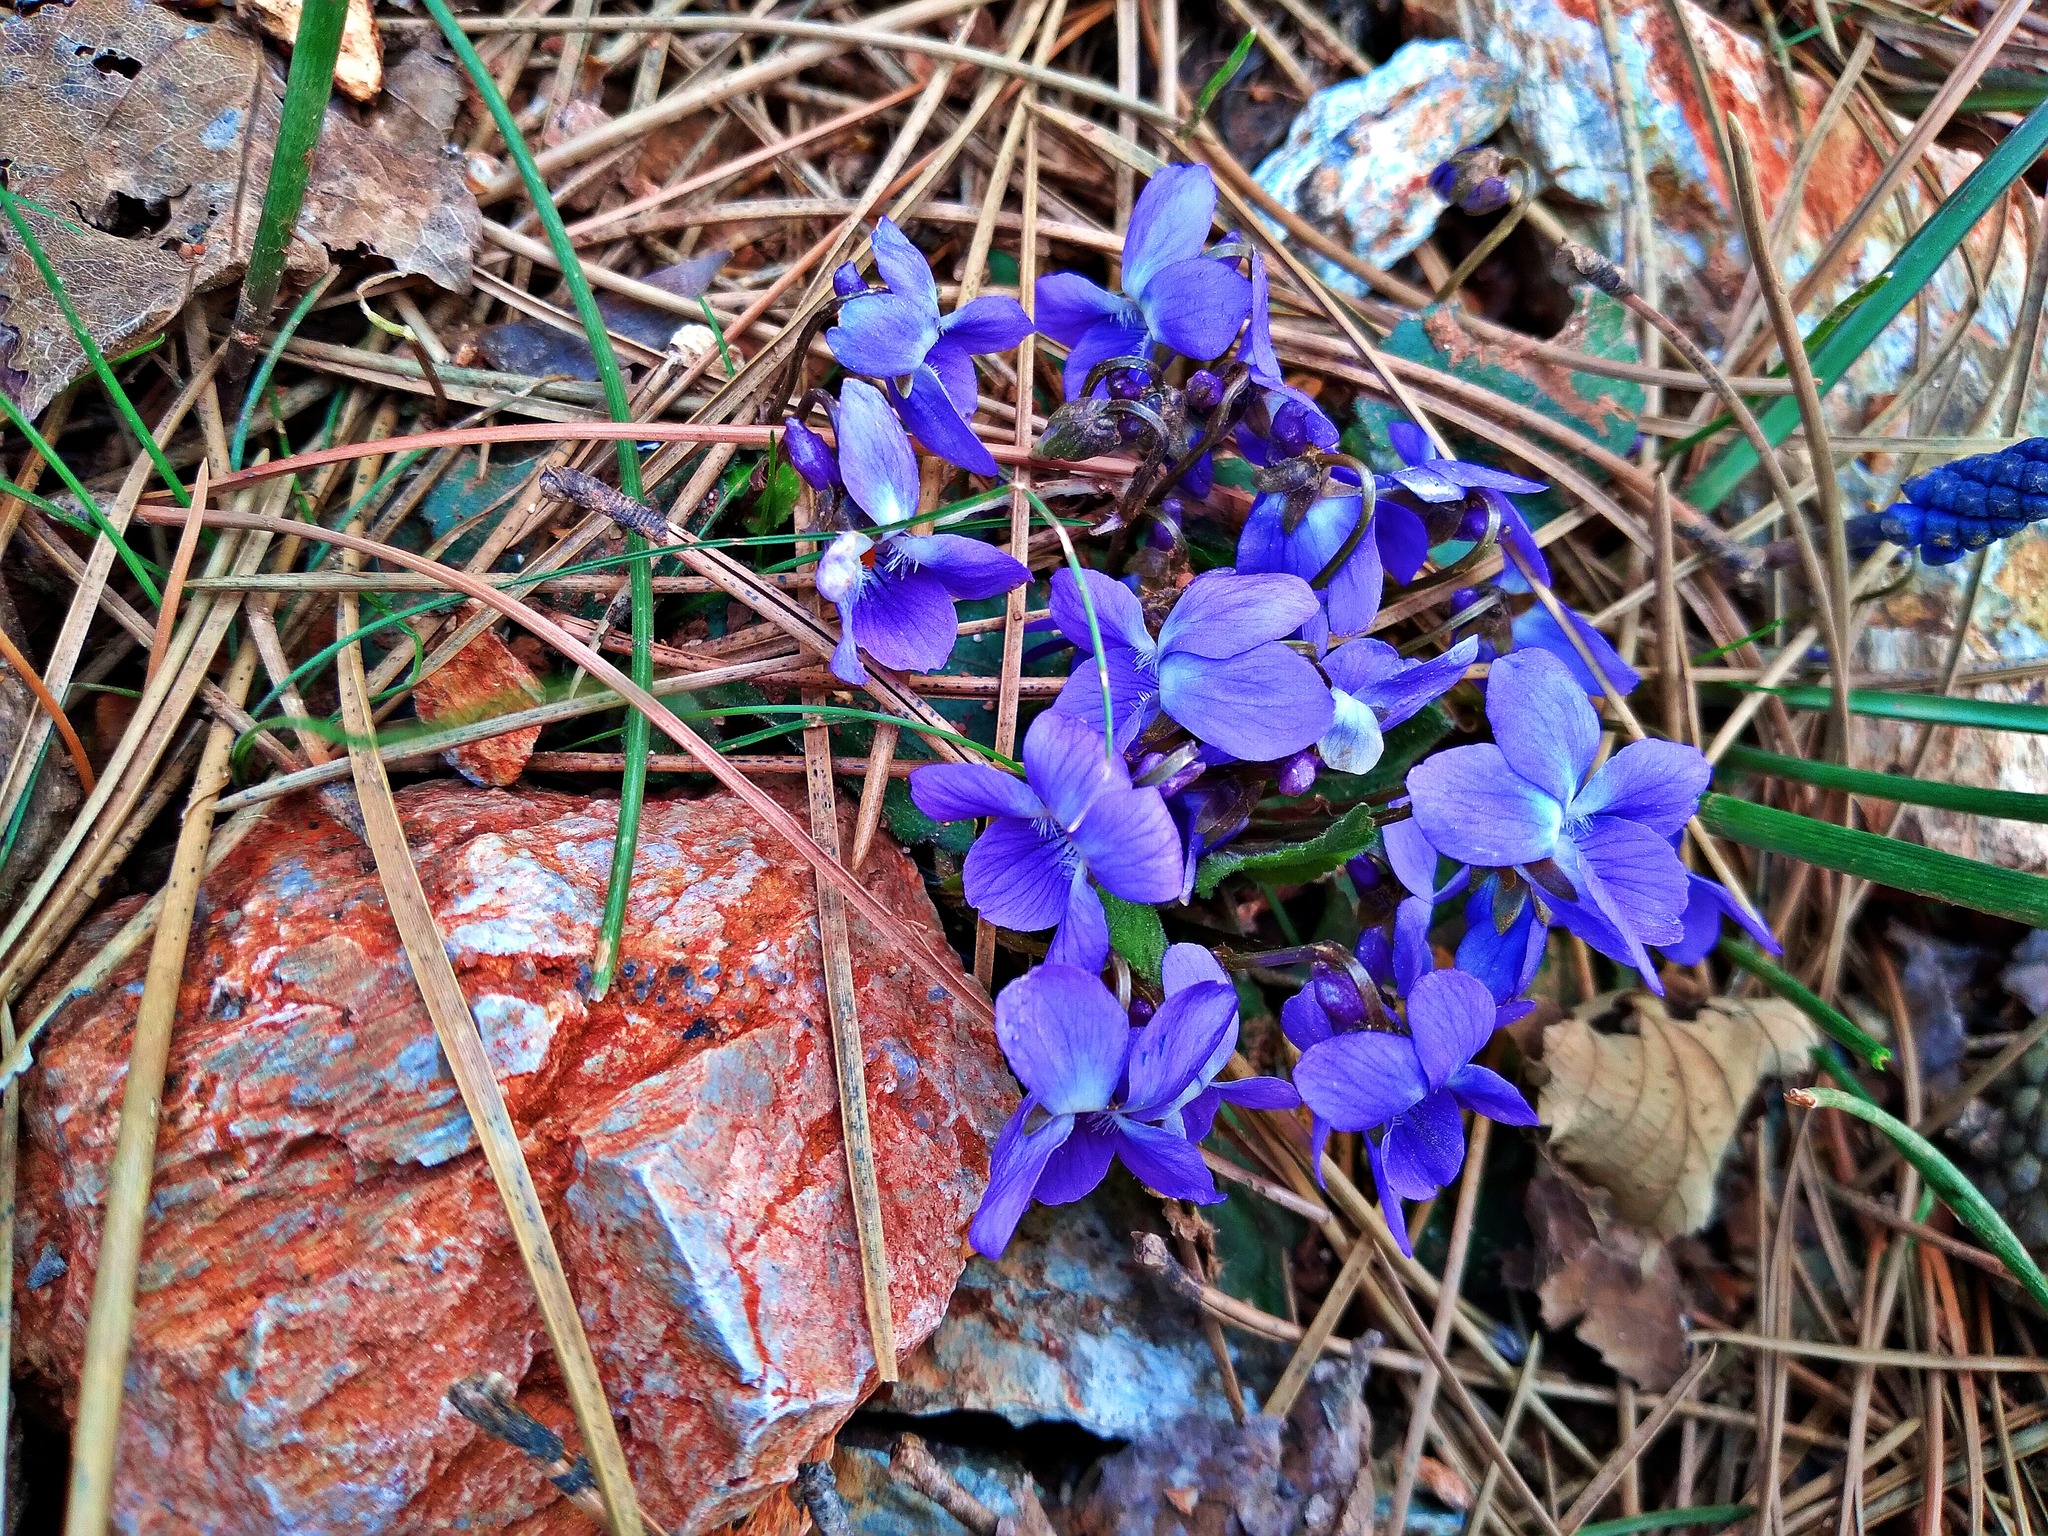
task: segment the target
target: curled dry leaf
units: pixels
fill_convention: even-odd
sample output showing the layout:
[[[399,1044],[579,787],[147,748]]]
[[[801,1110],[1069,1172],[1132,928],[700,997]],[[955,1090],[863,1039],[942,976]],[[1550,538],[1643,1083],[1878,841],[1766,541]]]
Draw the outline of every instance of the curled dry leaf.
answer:
[[[1762,1079],[1805,1070],[1818,1041],[1813,1025],[1795,1008],[1779,999],[1713,999],[1690,1022],[1671,1019],[1658,999],[1638,992],[1625,999],[1635,1029],[1630,1033],[1598,1033],[1590,1022],[1612,1005],[1600,998],[1544,1031],[1544,1064],[1549,1074],[1538,1107],[1556,1157],[1613,1195],[1615,1215],[1659,1238],[1699,1231],[1711,1216],[1716,1175],[1743,1111]]]
[[[237,279],[253,239],[279,115],[283,76],[257,40],[226,24],[203,24],[162,6],[125,0],[74,0],[0,15],[0,155],[14,193],[48,213],[28,212],[29,224],[94,339],[111,355],[157,329],[194,294]],[[466,288],[482,216],[439,137],[398,138],[360,125],[337,103],[328,109],[289,265],[303,276],[325,265],[323,246],[345,252],[360,246],[447,288]],[[28,378],[13,394],[31,416],[86,367],[63,314],[11,230],[0,231],[0,300],[11,301],[5,323],[21,333],[11,364]],[[244,143],[252,116],[258,126],[244,175]]]

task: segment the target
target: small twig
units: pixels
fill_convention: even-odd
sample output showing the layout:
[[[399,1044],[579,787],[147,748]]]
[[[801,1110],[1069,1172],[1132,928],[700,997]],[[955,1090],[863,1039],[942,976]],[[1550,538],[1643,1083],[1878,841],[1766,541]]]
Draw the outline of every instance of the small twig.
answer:
[[[516,1384],[501,1374],[492,1372],[463,1377],[450,1385],[445,1396],[452,1407],[483,1432],[540,1462],[541,1473],[581,1510],[602,1526],[606,1513],[587,1460],[581,1454],[571,1458],[559,1435],[516,1404]],[[667,1536],[666,1529],[641,1510],[641,1521],[649,1536]]]
[[[1274,1417],[1285,1418],[1292,1408],[1326,1342],[1334,1332],[1335,1326],[1347,1309],[1373,1257],[1374,1246],[1370,1238],[1361,1235],[1352,1241],[1349,1254],[1270,1396],[1264,1411]]]
[[[898,1437],[889,1457],[889,1474],[931,1501],[976,1536],[1000,1536],[1005,1522],[960,1484],[935,1458],[918,1436],[906,1432]]]
[[[1326,1207],[1297,1195],[1284,1187],[1244,1168],[1239,1164],[1204,1147],[1200,1149],[1205,1164],[1218,1176],[1242,1185],[1269,1201],[1319,1226],[1331,1220],[1331,1214]]]

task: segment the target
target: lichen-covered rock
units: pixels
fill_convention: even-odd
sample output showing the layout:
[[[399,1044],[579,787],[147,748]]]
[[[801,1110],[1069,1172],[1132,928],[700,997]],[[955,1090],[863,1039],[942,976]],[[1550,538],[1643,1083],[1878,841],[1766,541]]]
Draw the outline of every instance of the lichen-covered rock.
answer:
[[[126,1401],[116,1501],[119,1530],[173,1533],[511,1531],[530,1536],[590,1528],[518,1454],[481,1437],[443,1402],[450,1381],[477,1370],[506,1372],[537,1416],[574,1435],[509,1228],[399,947],[367,847],[304,799],[287,802],[209,878],[179,1001]],[[845,1420],[873,1380],[838,1119],[809,867],[730,797],[648,805],[618,984],[602,1002],[587,998],[588,969],[615,827],[614,802],[435,782],[398,795],[412,850],[532,1163],[647,1508],[675,1532],[699,1532],[743,1514]],[[1013,1099],[992,1039],[854,920],[855,962],[900,1346],[910,1349],[939,1323],[961,1268],[965,1224],[982,1188],[988,1145]],[[19,1356],[67,1412],[75,1395],[110,1150],[143,963],[139,955],[98,994],[61,1012],[27,1086],[16,1270]],[[912,865],[886,846],[865,867],[872,890],[911,921],[937,922]]]

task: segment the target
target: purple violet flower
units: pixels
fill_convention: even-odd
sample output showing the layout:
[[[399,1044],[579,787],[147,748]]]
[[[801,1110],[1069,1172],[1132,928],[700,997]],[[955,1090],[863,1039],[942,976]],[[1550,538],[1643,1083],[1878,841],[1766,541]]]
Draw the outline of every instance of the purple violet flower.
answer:
[[[1548,892],[1562,880],[1578,902],[1599,914],[1622,940],[1630,961],[1658,991],[1644,946],[1679,943],[1688,895],[1686,872],[1669,842],[1695,811],[1711,771],[1696,748],[1663,741],[1633,742],[1592,773],[1600,732],[1598,719],[1565,665],[1546,651],[1528,649],[1494,662],[1488,681],[1486,706],[1495,741],[1441,751],[1410,770],[1408,785],[1419,830],[1431,846],[1452,859],[1480,868],[1514,867]]]
[[[904,422],[932,454],[973,473],[993,476],[999,470],[993,457],[968,423],[979,404],[973,354],[1008,351],[1033,331],[1033,322],[1015,299],[991,295],[980,296],[946,316],[940,315],[938,288],[926,258],[889,218],[882,218],[871,238],[876,264],[888,291],[859,291],[842,304],[838,324],[825,333],[833,356],[851,372],[888,380],[889,395]]]
[[[1295,576],[1206,571],[1183,589],[1155,639],[1148,631],[1139,601],[1128,588],[1097,571],[1084,570],[1107,658],[1117,745],[1126,748],[1162,710],[1197,739],[1247,761],[1274,761],[1309,746],[1329,728],[1335,710],[1328,689],[1312,664],[1280,642],[1317,611],[1314,592]],[[1053,710],[1092,721],[1103,718],[1100,685],[1084,607],[1072,571],[1055,571],[1050,587],[1050,610],[1055,623],[1079,653]]]
[[[1226,983],[1206,980],[1171,993],[1145,1025],[1135,1031],[1114,997],[1095,975],[1068,965],[1047,962],[1005,987],[996,1002],[996,1036],[1025,1094],[992,1148],[988,1188],[970,1226],[970,1242],[984,1257],[999,1257],[1031,1201],[1064,1205],[1093,1191],[1117,1159],[1161,1195],[1207,1204],[1222,1199],[1196,1146],[1181,1131],[1160,1125],[1204,1089],[1203,1070],[1235,1034],[1237,996]]]
[[[1287,492],[1265,492],[1255,499],[1242,530],[1236,553],[1238,570],[1249,573],[1283,573],[1311,583],[1341,551],[1365,512],[1362,492],[1354,490],[1313,501],[1291,531],[1287,528]],[[1314,590],[1319,605],[1303,624],[1300,635],[1321,650],[1333,637],[1361,634],[1378,614],[1385,580],[1378,534],[1381,519],[1375,511],[1372,523],[1324,589]],[[1336,471],[1340,485],[1347,472]]]
[[[1384,750],[1383,733],[1404,722],[1455,686],[1478,655],[1478,641],[1470,636],[1438,657],[1428,661],[1404,659],[1390,644],[1369,638],[1353,639],[1326,655],[1323,668],[1331,683],[1334,708],[1333,724],[1316,745],[1325,764],[1340,772],[1363,774],[1378,763]]]
[[[1590,695],[1604,694],[1604,689],[1570,639],[1546,607],[1540,603],[1512,620],[1512,635],[1516,649],[1536,647],[1560,658],[1584,692]],[[1641,675],[1623,659],[1610,642],[1587,618],[1566,606],[1564,611],[1609,682],[1625,697],[1641,683]]]
[[[1768,927],[1720,883],[1695,873],[1688,873],[1688,901],[1682,917],[1684,936],[1678,943],[1661,946],[1667,959],[1682,965],[1694,965],[1705,959],[1719,941],[1723,916],[1731,920],[1772,956],[1782,954],[1782,947]]]
[[[1302,1101],[1290,1083],[1264,1075],[1218,1082],[1216,1077],[1228,1062],[1237,1042],[1238,1028],[1235,990],[1232,986],[1231,1026],[1161,1124],[1168,1130],[1178,1129],[1194,1144],[1206,1140],[1220,1107],[1226,1103],[1249,1109],[1280,1110],[1297,1108]],[[1197,944],[1181,943],[1169,946],[1162,963],[1163,990],[1167,1000],[1216,982],[1230,987],[1229,977],[1211,952]]]
[[[893,670],[932,671],[946,664],[959,631],[954,601],[994,597],[1030,579],[1028,569],[1008,555],[976,539],[950,534],[915,535],[901,529],[920,510],[917,464],[903,429],[878,391],[861,379],[843,382],[837,419],[839,467],[851,500],[877,523],[894,526],[877,537],[857,530],[840,533],[820,556],[816,571],[816,590],[839,610],[843,631],[830,665],[835,676],[855,685],[868,680],[859,649]]]
[[[1389,426],[1389,438],[1406,467],[1378,479],[1382,492],[1402,491],[1431,506],[1462,503],[1475,493],[1481,502],[1498,510],[1500,519],[1499,539],[1504,551],[1513,551],[1539,580],[1550,585],[1549,567],[1527,523],[1508,494],[1532,494],[1546,490],[1545,484],[1467,461],[1437,457],[1426,435],[1413,423],[1398,420]],[[1455,536],[1475,539],[1485,530],[1484,506],[1468,511]],[[1511,591],[1529,590],[1513,559],[1507,559],[1500,585]],[[1413,578],[1413,568],[1404,574],[1391,560],[1388,567],[1404,582]]]
[[[1519,1090],[1499,1075],[1472,1060],[1498,1027],[1501,1011],[1483,983],[1454,969],[1420,975],[1407,992],[1408,1035],[1357,1029],[1309,1046],[1295,1066],[1296,1086],[1311,1109],[1335,1129],[1363,1131],[1387,1127],[1379,1143],[1366,1142],[1385,1220],[1402,1252],[1410,1252],[1399,1202],[1430,1198],[1459,1175],[1465,1152],[1461,1108],[1509,1125],[1536,1125],[1538,1118]]]
[[[1109,938],[1104,909],[1090,878],[1124,900],[1142,903],[1172,902],[1182,894],[1181,840],[1158,788],[1133,788],[1122,758],[1105,756],[1099,730],[1081,718],[1047,711],[1034,720],[1024,742],[1025,779],[982,764],[938,764],[917,768],[909,779],[913,802],[936,821],[992,817],[966,857],[962,873],[966,899],[986,919],[1017,932],[1056,928],[1047,959],[1098,971],[1108,958]]]
[[[1253,382],[1267,393],[1269,414],[1276,414],[1286,401],[1297,405],[1307,444],[1326,452],[1339,446],[1340,432],[1310,395],[1285,383],[1271,336],[1269,280],[1263,255],[1255,249],[1250,254],[1250,283],[1249,320],[1237,350],[1237,357],[1246,364]]]
[[[1213,177],[1206,165],[1169,166],[1153,176],[1135,202],[1123,245],[1122,292],[1113,294],[1078,273],[1060,272],[1039,279],[1034,292],[1038,330],[1069,350],[1063,374],[1068,399],[1077,398],[1093,368],[1112,358],[1144,354],[1155,344],[1201,362],[1218,357],[1229,348],[1250,308],[1250,284],[1233,264],[1202,256],[1217,200]]]

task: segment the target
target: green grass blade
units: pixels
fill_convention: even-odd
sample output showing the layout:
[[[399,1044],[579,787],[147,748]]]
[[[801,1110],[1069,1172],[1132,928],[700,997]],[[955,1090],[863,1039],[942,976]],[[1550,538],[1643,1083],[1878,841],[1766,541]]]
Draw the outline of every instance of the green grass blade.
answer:
[[[1863,1120],[1883,1132],[1924,1179],[1927,1185],[2003,1264],[2040,1307],[2048,1310],[2048,1280],[2000,1214],[1939,1149],[1884,1109],[1837,1090],[1818,1087],[1787,1092],[1786,1100],[1798,1105],[1839,1110]]]
[[[236,470],[243,468],[249,422],[257,401],[263,398],[284,349],[313,307],[339,275],[339,268],[331,268],[299,300],[273,339],[242,402],[230,446],[230,467]],[[333,399],[338,403],[342,394],[338,391]]]
[[[298,222],[331,89],[347,11],[347,0],[304,0],[293,47],[271,166],[231,331],[227,365],[231,378],[244,374],[275,301],[290,241]]]
[[[112,526],[94,499],[67,465],[4,390],[0,390],[0,412],[23,436],[58,476],[85,509],[98,533],[109,540],[153,607],[161,603],[161,593],[151,576],[151,568]]]
[[[1760,948],[1747,941],[1724,937],[1718,945],[1719,952],[1736,965],[1761,980],[1808,1015],[1818,1028],[1854,1053],[1869,1066],[1883,1071],[1891,1059],[1892,1051],[1773,962]]]
[[[1727,1504],[1651,1512],[1583,1525],[1578,1528],[1578,1536],[1631,1536],[1635,1533],[1704,1525],[1725,1525],[1745,1520],[1755,1513],[1755,1505]]]
[[[1824,394],[1907,307],[1978,222],[2048,147],[2048,100],[2034,107],[1909,239],[1890,263],[1887,280],[1818,345],[1809,348],[1817,385]],[[1737,439],[1685,490],[1686,499],[1703,510],[1714,509],[1757,464],[1756,453],[1746,440]],[[1800,420],[1797,398],[1781,397],[1760,414],[1759,423],[1766,439],[1774,445],[1788,436]]]
[[[2048,707],[2032,704],[1930,694],[1852,691],[1848,697],[1851,715],[1960,727],[2048,734]],[[1754,685],[1734,684],[1740,690],[1768,692],[1781,699],[1788,708],[1823,712],[1831,707],[1832,697],[1828,689],[1813,687],[1758,689]]]
[[[1771,753],[1738,745],[1724,751],[1720,764],[1735,769],[1904,804],[1917,805],[1993,818],[2048,824],[2048,795],[1921,780],[1901,775],[1855,769]]]
[[[2048,927],[2048,880],[1937,850],[1740,800],[1722,793],[1708,793],[1700,804],[1700,819],[1709,830],[1746,846],[1780,854],[1899,890],[2026,923],[2032,927]]]
[[[1184,139],[1193,134],[1202,122],[1218,97],[1244,65],[1257,41],[1256,31],[1247,30],[1225,61],[1207,80],[1198,95],[1185,122],[1181,125],[1180,136]]]
[[[424,0],[427,7],[491,115],[546,236],[590,345],[611,418],[621,423],[633,419],[624,383],[604,322],[578,256],[508,103],[444,0]],[[593,966],[590,996],[604,996],[615,968],[644,797],[652,728],[635,710],[626,729],[618,829]],[[634,561],[629,578],[632,612],[630,677],[644,688],[652,682],[652,573],[647,561]],[[639,460],[632,443],[622,438],[616,445],[621,491],[633,500],[644,500]],[[629,552],[647,547],[638,534],[626,536]]]
[[[104,354],[78,314],[59,275],[23,216],[19,200],[0,182],[0,206],[63,315],[106,394],[181,507],[190,507],[190,495],[119,381]]]

